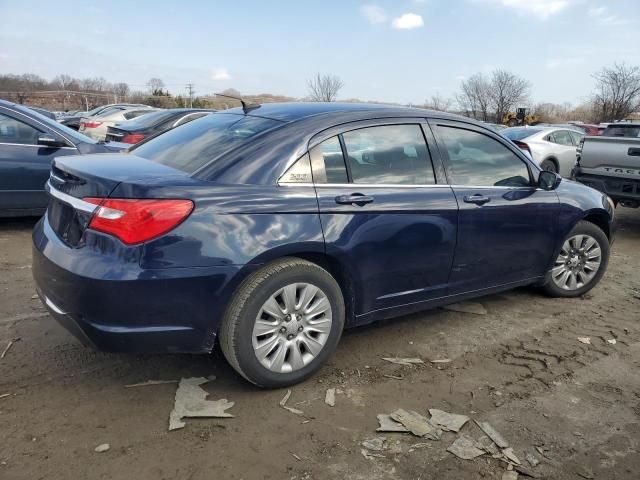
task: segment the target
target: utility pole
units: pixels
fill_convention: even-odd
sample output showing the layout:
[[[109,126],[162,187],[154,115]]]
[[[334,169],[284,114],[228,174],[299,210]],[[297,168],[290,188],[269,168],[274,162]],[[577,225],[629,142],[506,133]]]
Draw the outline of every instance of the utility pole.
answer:
[[[188,90],[189,100],[189,104],[190,108],[193,108],[193,96],[195,92],[193,88],[193,84],[192,83],[188,83],[186,86],[187,92]]]

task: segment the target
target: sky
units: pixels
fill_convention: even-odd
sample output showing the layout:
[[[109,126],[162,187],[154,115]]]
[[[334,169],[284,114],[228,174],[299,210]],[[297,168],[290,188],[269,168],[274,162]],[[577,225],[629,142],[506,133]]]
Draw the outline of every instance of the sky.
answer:
[[[160,77],[172,93],[186,93],[185,85],[191,81],[200,95],[234,88],[245,94],[271,93],[300,97],[307,95],[307,80],[317,73],[338,75],[344,82],[339,98],[420,104],[433,95],[454,97],[462,80],[478,72],[488,73],[499,67],[530,80],[532,102],[579,103],[587,98],[593,87],[593,73],[618,61],[640,66],[640,0],[276,0],[192,1],[60,0],[54,1],[0,0],[0,73],[34,73],[49,79],[62,72],[77,77],[103,77],[112,82],[125,82],[142,91],[150,77]]]

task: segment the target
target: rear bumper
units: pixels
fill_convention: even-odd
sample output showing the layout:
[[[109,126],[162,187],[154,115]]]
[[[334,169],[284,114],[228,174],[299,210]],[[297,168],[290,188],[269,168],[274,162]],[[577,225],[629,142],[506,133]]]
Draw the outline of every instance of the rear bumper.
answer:
[[[577,182],[581,183],[598,190],[606,194],[614,200],[621,201],[631,201],[640,202],[640,179],[634,179],[582,173],[580,167],[576,167],[573,172],[573,176]]]
[[[219,321],[224,313],[227,301],[244,269],[238,266],[204,267],[160,269],[141,269],[136,261],[128,262],[124,259],[101,254],[89,248],[71,248],[63,244],[51,229],[45,216],[38,222],[33,233],[33,274],[38,294],[54,319],[84,343],[100,350],[124,352],[170,352],[203,353],[211,351]]]

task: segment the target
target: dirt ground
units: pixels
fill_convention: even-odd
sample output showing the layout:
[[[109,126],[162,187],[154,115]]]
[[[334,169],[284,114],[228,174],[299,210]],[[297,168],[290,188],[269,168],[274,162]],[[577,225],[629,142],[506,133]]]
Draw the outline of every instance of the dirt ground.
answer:
[[[458,436],[446,432],[440,441],[430,441],[400,433],[385,433],[387,448],[371,460],[361,454],[361,441],[376,435],[377,415],[403,408],[425,414],[430,407],[487,421],[507,439],[522,462],[542,479],[640,479],[640,210],[618,209],[619,229],[609,268],[601,284],[584,298],[566,300],[546,298],[531,288],[480,298],[488,314],[478,315],[435,310],[346,332],[330,362],[315,378],[293,388],[289,404],[305,412],[302,418],[278,406],[286,390],[264,391],[254,388],[233,372],[218,351],[211,356],[141,356],[97,353],[83,347],[47,315],[34,294],[30,268],[32,220],[0,221],[0,351],[14,338],[19,338],[0,362],[0,397],[0,422],[0,479],[325,479],[501,479],[506,465],[486,455],[472,460],[460,460],[445,450]],[[185,429],[169,432],[167,427],[176,387],[175,383],[131,388],[123,386],[147,380],[216,375],[206,387],[211,399],[225,398],[236,403],[228,419],[188,419]],[[421,357],[427,363],[412,367],[389,364],[380,357]],[[324,404],[326,388],[339,388],[335,408]],[[461,431],[475,438],[481,436],[478,427],[470,422]],[[533,454],[542,462],[533,469],[525,460],[526,453]],[[112,447],[105,453],[95,453],[95,447],[106,442]],[[577,337],[590,337],[591,345],[580,343]],[[430,363],[447,357],[451,363]]]

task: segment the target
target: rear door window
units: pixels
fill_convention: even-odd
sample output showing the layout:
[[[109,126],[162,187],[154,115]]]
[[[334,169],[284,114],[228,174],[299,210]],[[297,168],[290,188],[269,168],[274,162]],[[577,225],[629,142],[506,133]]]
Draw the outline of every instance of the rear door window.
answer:
[[[552,135],[554,140],[557,144],[568,146],[575,146],[575,145],[569,131],[563,130],[554,131]]]
[[[339,138],[336,136],[328,139],[314,147],[310,151],[311,163],[315,183],[342,184],[348,183],[348,176],[340,143]]]
[[[346,150],[346,160],[353,184],[420,185],[435,184],[435,177],[425,139],[420,125],[390,125],[370,127],[346,132],[342,135]]]
[[[419,124],[411,125],[390,125],[370,127],[350,131],[327,139],[310,150],[310,156],[314,182],[320,184],[341,184],[352,183],[356,184],[401,185],[424,185],[435,184],[435,178],[431,159],[423,133]]]
[[[284,124],[280,121],[266,118],[227,113],[214,113],[203,118],[199,121],[189,123],[180,128],[173,129],[135,147],[130,150],[133,154],[173,168],[178,169],[190,174],[227,152],[250,140],[257,135]]]

